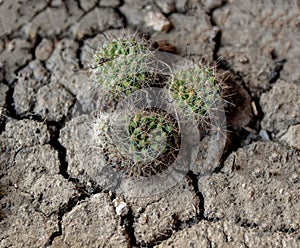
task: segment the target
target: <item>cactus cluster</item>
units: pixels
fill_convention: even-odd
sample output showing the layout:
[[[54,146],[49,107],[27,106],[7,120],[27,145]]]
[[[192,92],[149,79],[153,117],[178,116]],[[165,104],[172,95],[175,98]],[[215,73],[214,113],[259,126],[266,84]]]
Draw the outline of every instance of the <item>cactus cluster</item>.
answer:
[[[217,81],[215,72],[203,66],[199,65],[179,69],[175,68],[173,72],[168,75],[163,75],[158,72],[153,72],[153,68],[149,69],[149,63],[155,61],[155,53],[147,42],[132,38],[111,41],[105,45],[95,53],[92,69],[96,81],[104,89],[102,93],[118,103],[135,91],[159,85],[167,89],[172,100],[171,102],[183,110],[185,118],[194,117],[198,120],[209,117],[210,110],[216,107],[220,99],[220,87]],[[165,111],[155,107],[143,109],[139,109],[132,113],[130,109],[124,111],[121,118],[112,111],[100,113],[95,126],[95,133],[106,159],[107,164],[128,176],[141,176],[145,177],[157,174],[167,169],[174,160],[180,148],[180,132],[182,123],[178,123],[178,119]]]

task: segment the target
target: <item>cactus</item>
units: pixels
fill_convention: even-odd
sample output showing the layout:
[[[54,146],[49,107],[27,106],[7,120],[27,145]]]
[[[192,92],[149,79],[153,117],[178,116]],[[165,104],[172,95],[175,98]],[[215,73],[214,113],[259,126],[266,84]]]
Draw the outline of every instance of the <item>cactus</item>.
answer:
[[[96,138],[101,146],[103,152],[106,156],[108,163],[115,168],[130,176],[149,176],[160,172],[166,168],[171,159],[175,157],[179,147],[178,139],[179,133],[178,125],[171,115],[158,109],[145,109],[135,113],[133,117],[127,113],[124,118],[127,120],[116,121],[116,116],[105,114],[100,115],[96,127]]]
[[[149,83],[156,81],[153,75],[147,71],[147,59],[152,55],[148,44],[142,40],[138,42],[135,38],[131,38],[125,39],[116,40],[106,44],[95,53],[91,69],[96,81],[113,100],[117,100],[132,93],[137,90],[148,86]]]
[[[217,81],[217,77],[214,71],[198,64],[197,66],[190,67],[179,70],[174,73],[174,77],[169,86],[169,88],[171,95],[176,101],[180,107],[184,109],[187,116],[193,114],[195,115],[197,119],[201,119],[202,120],[208,116],[211,110],[218,108],[221,99],[220,94],[220,86]]]
[[[135,162],[144,161],[155,159],[158,155],[163,154],[171,149],[172,149],[174,137],[173,137],[175,129],[174,123],[171,121],[170,117],[168,118],[157,110],[147,111],[149,110],[143,110],[135,115],[130,121],[128,129],[129,141],[130,145],[129,149],[129,153],[133,152]]]

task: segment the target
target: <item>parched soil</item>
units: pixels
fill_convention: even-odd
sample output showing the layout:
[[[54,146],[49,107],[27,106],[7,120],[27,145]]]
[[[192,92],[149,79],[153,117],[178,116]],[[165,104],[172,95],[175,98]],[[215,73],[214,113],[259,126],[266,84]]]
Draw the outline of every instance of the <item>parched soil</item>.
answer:
[[[298,0],[248,0],[79,0],[75,1],[51,0],[0,0],[0,247],[213,247],[300,247],[300,5]],[[98,109],[93,90],[96,86],[87,69],[95,48],[101,46],[106,40],[129,33],[144,36],[153,41],[172,44],[172,51],[183,57],[212,66],[219,72],[227,75],[224,84],[226,88],[226,143],[221,159],[212,173],[203,175],[201,165],[205,154],[201,153],[186,175],[172,187],[158,194],[143,197],[127,195],[114,190],[115,184],[109,190],[103,185],[114,184],[113,178],[98,178],[98,165],[106,166],[97,149],[90,149],[91,141],[86,134],[91,112]],[[204,137],[201,141],[201,148],[209,143]]]

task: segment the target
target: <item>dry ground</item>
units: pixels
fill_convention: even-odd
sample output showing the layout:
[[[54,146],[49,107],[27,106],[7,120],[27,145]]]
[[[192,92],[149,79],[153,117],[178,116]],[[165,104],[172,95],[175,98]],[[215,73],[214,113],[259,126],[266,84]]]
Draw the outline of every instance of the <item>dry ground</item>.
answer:
[[[86,0],[0,0],[0,207],[0,247],[202,247],[300,247],[300,2],[296,0],[248,0],[153,0]],[[176,46],[179,56],[192,55],[231,73],[231,87],[234,94],[230,99],[234,104],[227,108],[228,140],[219,168],[211,175],[201,177],[196,166],[176,185],[167,192],[147,198],[130,198],[103,189],[94,177],[90,166],[97,161],[97,154],[83,155],[87,139],[78,139],[74,133],[90,118],[87,114],[93,106],[88,89],[91,83],[82,69],[78,74],[73,70],[84,68],[91,52],[90,45],[101,45],[102,32],[116,35],[128,32],[128,28],[133,32],[146,33],[155,40],[165,40]],[[161,31],[154,30],[147,17],[150,11],[160,13],[172,24]],[[116,212],[116,205],[126,203],[126,211],[119,216]]]

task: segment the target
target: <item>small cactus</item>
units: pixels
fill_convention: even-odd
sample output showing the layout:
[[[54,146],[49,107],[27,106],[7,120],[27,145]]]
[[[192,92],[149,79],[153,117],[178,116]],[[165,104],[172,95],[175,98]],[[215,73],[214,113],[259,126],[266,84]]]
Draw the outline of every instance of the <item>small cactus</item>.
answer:
[[[167,168],[168,161],[175,157],[179,147],[178,139],[179,133],[178,125],[172,116],[169,114],[157,109],[145,109],[138,112],[133,116],[128,115],[124,116],[126,120],[116,121],[113,116],[104,114],[99,117],[97,125],[98,130],[96,130],[97,138],[102,146],[102,150],[106,155],[106,157],[111,166],[123,171],[124,174],[135,176],[149,176],[158,173]]]
[[[130,121],[128,129],[129,141],[130,145],[129,149],[129,153],[133,152],[135,156],[134,160],[135,162],[151,160],[156,159],[159,155],[163,154],[171,149],[174,144],[174,140],[175,130],[176,129],[175,124],[170,118],[165,115],[162,115],[161,111],[155,110],[150,111],[144,110],[135,115]]]
[[[127,96],[135,91],[145,87],[154,80],[154,76],[147,71],[147,59],[151,54],[148,44],[142,40],[138,42],[135,38],[131,38],[116,40],[106,44],[94,54],[92,67],[92,71],[96,81],[114,100],[118,99],[123,96]]]
[[[216,108],[220,102],[220,86],[216,79],[215,73],[211,70],[200,65],[176,71],[174,74],[173,80],[171,82],[169,88],[172,97],[177,101],[178,105],[186,111],[186,115],[193,113],[197,119],[202,119],[208,116],[210,111]]]

